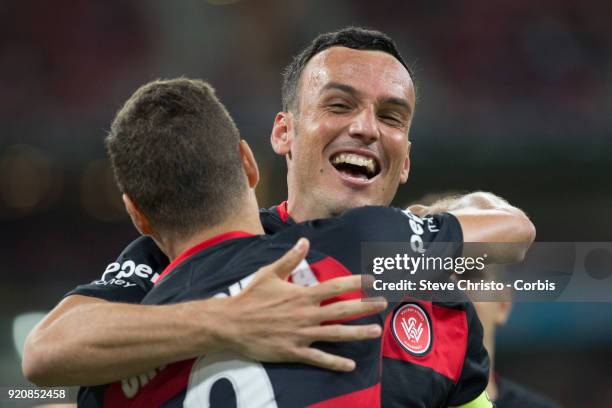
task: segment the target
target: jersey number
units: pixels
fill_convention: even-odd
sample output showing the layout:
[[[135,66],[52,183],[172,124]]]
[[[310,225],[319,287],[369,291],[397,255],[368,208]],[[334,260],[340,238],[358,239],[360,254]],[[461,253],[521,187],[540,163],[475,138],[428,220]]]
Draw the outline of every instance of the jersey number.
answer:
[[[224,379],[230,382],[234,391],[237,408],[277,408],[273,387],[264,367],[259,363],[230,352],[220,352],[201,357],[194,363],[191,372],[183,407],[190,408],[211,407],[210,400],[211,390],[217,381]]]

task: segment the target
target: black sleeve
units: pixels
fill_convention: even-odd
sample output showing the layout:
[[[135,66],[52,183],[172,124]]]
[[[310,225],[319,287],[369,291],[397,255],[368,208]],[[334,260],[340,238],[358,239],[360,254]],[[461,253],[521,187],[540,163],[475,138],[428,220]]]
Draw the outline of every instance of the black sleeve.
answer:
[[[88,284],[79,285],[64,296],[76,295],[75,294],[94,297],[109,301],[135,303],[139,303],[153,286],[153,282],[168,264],[168,259],[151,238],[142,236],[135,240],[124,249],[116,260],[108,265],[100,278]]]
[[[463,233],[458,219],[453,215],[449,213],[443,213],[425,217],[420,217],[407,210],[400,210],[396,208],[390,208],[396,213],[396,218],[400,217],[400,214],[408,218],[408,222],[411,228],[411,233],[416,234],[421,236],[424,243],[456,243],[463,244]],[[460,252],[455,254],[459,256]],[[460,246],[455,248],[461,248]]]
[[[300,236],[305,236],[311,240],[311,251],[318,250],[338,260],[353,273],[362,273],[361,257],[354,255],[363,249],[363,244],[409,243],[417,253],[421,249],[427,250],[432,243],[436,243],[435,251],[438,256],[457,256],[461,253],[462,241],[462,232],[459,222],[453,215],[445,213],[423,218],[417,216],[408,211],[404,211],[395,208],[376,206],[368,206],[350,210],[338,217],[310,221],[280,233],[284,236],[292,236],[294,241]]]
[[[395,242],[419,240],[426,244],[433,242],[449,242],[462,243],[463,236],[460,224],[456,217],[448,212],[425,217],[420,217],[407,210],[390,207],[369,206],[350,210],[339,218],[349,228],[355,229],[354,233],[361,235],[364,241],[372,241]]]
[[[453,406],[459,406],[474,400],[484,392],[488,384],[489,372],[489,356],[483,344],[483,328],[472,303],[466,303],[466,315],[468,326],[468,333],[467,348],[463,367],[458,381],[450,396],[448,405]]]
[[[411,250],[415,253],[427,252],[432,255],[455,257],[461,255],[463,243],[463,236],[460,224],[455,216],[449,213],[444,213],[426,217],[420,217],[407,210],[389,207],[379,207],[369,206],[347,211],[338,221],[344,231],[345,236],[353,237],[363,243],[397,243],[402,242],[409,243]]]

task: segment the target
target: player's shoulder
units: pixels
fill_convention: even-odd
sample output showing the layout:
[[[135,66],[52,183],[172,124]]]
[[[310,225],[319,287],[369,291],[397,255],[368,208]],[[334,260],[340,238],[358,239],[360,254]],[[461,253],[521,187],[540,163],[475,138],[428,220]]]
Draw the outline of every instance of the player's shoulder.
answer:
[[[441,213],[422,217],[414,213],[408,209],[401,209],[396,207],[374,206],[366,206],[348,210],[339,217],[340,220],[352,221],[370,221],[376,223],[406,223],[413,226],[418,224],[428,229],[432,232],[436,232],[440,225],[446,223],[458,223],[456,217],[449,213]]]
[[[117,262],[121,263],[129,261],[138,264],[145,264],[159,272],[169,264],[169,261],[167,257],[151,237],[145,236],[140,236],[127,245],[120,254],[116,261]]]
[[[351,230],[355,233],[364,232],[370,234],[375,234],[378,232],[387,234],[394,229],[401,228],[407,228],[413,215],[409,212],[406,212],[394,207],[374,206],[365,206],[348,210],[341,215],[333,219],[336,223],[342,225],[346,230]]]
[[[123,253],[137,253],[139,252],[151,254],[157,254],[165,256],[161,250],[152,238],[148,236],[140,236],[128,244],[123,251]]]
[[[349,210],[339,217],[337,222],[341,223],[347,228],[357,234],[361,233],[366,235],[371,240],[375,241],[380,239],[391,242],[391,241],[418,240],[446,242],[462,242],[461,228],[457,219],[451,213],[444,213],[423,217],[419,216],[408,210],[395,207],[371,206],[366,206]]]
[[[402,210],[398,208],[394,207],[379,206],[369,205],[371,206],[366,206],[350,209],[345,212],[341,215],[341,218],[367,218],[390,217],[396,217],[400,216],[405,217],[412,213],[407,210]]]
[[[512,381],[504,377],[497,376],[498,397],[496,401],[497,406],[505,408],[521,407],[540,408],[560,408],[561,405],[547,397],[536,392],[525,386]]]

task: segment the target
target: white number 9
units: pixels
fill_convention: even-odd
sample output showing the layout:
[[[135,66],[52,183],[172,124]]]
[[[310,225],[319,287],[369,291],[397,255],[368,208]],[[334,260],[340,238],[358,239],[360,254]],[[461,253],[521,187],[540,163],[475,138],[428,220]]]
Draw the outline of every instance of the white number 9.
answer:
[[[232,384],[236,398],[237,408],[277,408],[273,387],[264,367],[259,363],[234,353],[228,352],[220,352],[201,357],[194,362],[190,375],[189,382],[183,406],[187,408],[193,408],[210,407],[210,394],[213,386],[219,379],[226,379]]]

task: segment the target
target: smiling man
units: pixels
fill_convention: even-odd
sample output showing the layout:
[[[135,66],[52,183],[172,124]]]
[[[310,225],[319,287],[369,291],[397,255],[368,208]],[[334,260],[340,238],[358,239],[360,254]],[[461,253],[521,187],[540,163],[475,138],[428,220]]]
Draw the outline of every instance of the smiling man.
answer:
[[[367,205],[389,205],[399,186],[407,181],[410,167],[410,144],[408,136],[415,107],[415,89],[410,70],[390,39],[378,32],[349,28],[337,32],[321,35],[299,54],[285,70],[283,85],[283,111],[276,115],[271,137],[272,146],[277,154],[285,156],[287,164],[288,200],[271,210],[280,225],[340,214],[349,209]],[[482,345],[482,329],[472,306],[468,304],[446,304],[427,302],[417,302],[408,306],[427,311],[423,320],[433,327],[433,334],[429,339],[434,346],[421,354],[392,334],[392,328],[404,305],[396,306],[396,314],[387,319],[383,336],[383,367],[382,394],[383,406],[413,407],[447,406],[451,405],[486,406],[490,404],[484,394],[488,361]],[[461,216],[462,230],[447,236],[448,241],[483,242],[532,242],[534,235],[533,226],[524,214],[503,200],[488,193],[474,193],[447,201]],[[498,260],[509,261],[521,259],[523,252],[508,250],[498,254]],[[420,214],[432,214],[437,212],[434,207],[415,206]]]
[[[408,133],[415,105],[414,85],[409,70],[390,39],[380,32],[350,28],[319,36],[293,60],[285,72],[283,91],[283,112],[276,114],[271,140],[274,151],[286,157],[288,168],[288,202],[260,213],[266,233],[274,233],[297,221],[337,215],[348,209],[372,204],[389,205],[400,184],[406,182],[410,166]],[[487,359],[482,347],[482,329],[470,305],[443,306],[429,303],[422,306],[433,328],[432,348],[425,355],[412,353],[402,342],[390,335],[391,316],[386,322],[383,343],[383,401],[385,406],[427,406],[452,405],[487,406],[481,394],[486,385]],[[76,315],[95,321],[101,310],[108,311],[116,306],[97,299],[139,302],[152,287],[152,281],[133,275],[126,276],[138,288],[127,295],[124,288],[97,282],[77,288],[64,301],[73,300],[68,307],[60,305],[45,325],[36,330],[28,345],[33,356],[46,354],[45,367],[35,367],[50,382],[63,371],[76,372],[90,385],[123,377],[107,367],[129,366],[131,371],[142,372],[164,361],[170,362],[189,357],[173,351],[172,344],[181,333],[175,329],[154,351],[146,348],[118,358],[117,353],[122,347],[105,331],[103,322],[88,325],[92,328],[78,339],[90,351],[89,358],[65,361],[75,343],[68,346],[62,336],[79,328]],[[461,219],[461,228],[452,228],[449,240],[472,242],[531,242],[535,234],[534,227],[524,213],[495,196],[485,193],[473,193],[456,200],[455,212]],[[144,238],[126,249],[121,260],[137,256],[155,272],[161,272],[168,262],[151,241]],[[141,321],[135,321],[122,335],[126,339],[148,331],[161,332],[162,322],[147,319],[147,308],[142,306]],[[499,255],[506,260],[521,260],[524,250]],[[397,382],[406,372],[415,373],[411,382]],[[448,332],[443,328],[461,327],[460,331]],[[36,366],[36,358],[31,358],[28,362]],[[420,206],[425,214],[434,212]],[[87,307],[94,299],[96,308]],[[106,283],[114,274],[106,274]]]
[[[286,70],[283,91],[283,111],[276,116],[272,133],[272,143],[275,153],[287,156],[289,197],[287,208],[293,219],[299,221],[339,214],[350,208],[366,205],[388,205],[394,197],[399,186],[407,181],[410,166],[408,133],[415,105],[415,91],[410,73],[396,49],[389,44],[381,44],[378,49],[352,49],[360,47],[357,31],[352,33],[356,38],[347,38],[343,45],[319,50],[326,45],[324,41],[299,55]],[[339,35],[326,39],[343,43]]]

